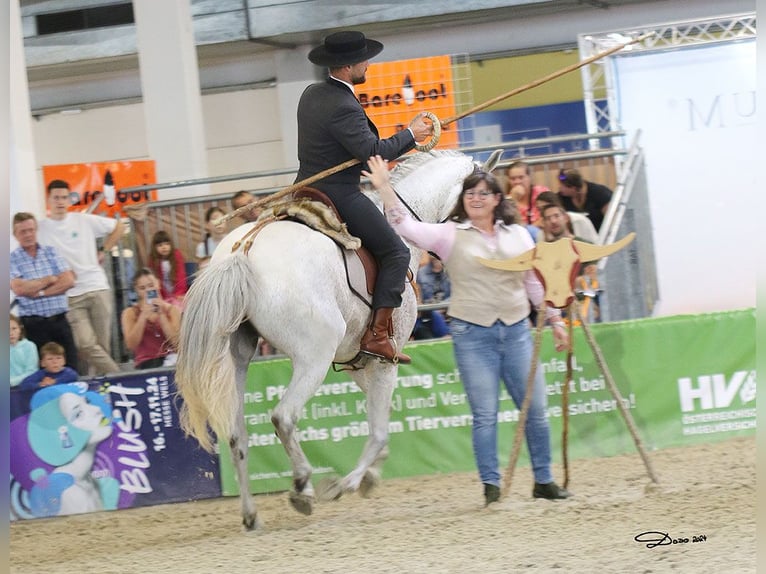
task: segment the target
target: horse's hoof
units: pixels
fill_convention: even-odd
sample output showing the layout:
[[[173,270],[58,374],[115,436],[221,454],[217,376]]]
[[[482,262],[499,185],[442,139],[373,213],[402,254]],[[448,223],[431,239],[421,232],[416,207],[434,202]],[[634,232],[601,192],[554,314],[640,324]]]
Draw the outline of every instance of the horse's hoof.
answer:
[[[340,479],[336,477],[326,477],[321,480],[317,486],[316,489],[318,499],[323,502],[334,501],[340,499],[343,493]]]
[[[380,481],[380,477],[369,472],[367,472],[363,477],[359,487],[359,493],[363,498],[367,498],[371,496],[373,490],[379,485]]]
[[[251,532],[260,528],[261,524],[256,513],[252,515],[244,515],[242,521],[243,527],[246,532]]]
[[[313,511],[313,498],[314,497],[292,491],[289,494],[289,500],[294,509],[300,513],[306,515],[311,515]]]

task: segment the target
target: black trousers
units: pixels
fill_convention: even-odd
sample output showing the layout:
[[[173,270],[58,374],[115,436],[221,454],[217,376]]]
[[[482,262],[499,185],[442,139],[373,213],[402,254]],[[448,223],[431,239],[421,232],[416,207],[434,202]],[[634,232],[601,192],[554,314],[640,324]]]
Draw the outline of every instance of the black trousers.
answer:
[[[350,233],[361,239],[363,245],[371,252],[378,262],[379,269],[372,300],[373,309],[385,307],[400,307],[410,258],[409,250],[373,202],[357,189],[350,190],[346,188],[339,189],[332,186],[321,186],[321,190],[333,200]]]
[[[39,350],[45,343],[52,342],[58,343],[64,347],[66,358],[66,365],[75,370],[78,370],[78,355],[71,328],[64,312],[60,314],[48,317],[34,315],[28,316],[21,316],[20,319],[23,325],[28,339],[35,343]]]

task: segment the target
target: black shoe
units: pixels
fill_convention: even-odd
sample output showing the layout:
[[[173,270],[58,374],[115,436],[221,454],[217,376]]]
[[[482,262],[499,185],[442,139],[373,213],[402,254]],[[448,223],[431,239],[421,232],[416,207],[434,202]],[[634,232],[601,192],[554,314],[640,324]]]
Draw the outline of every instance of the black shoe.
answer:
[[[486,484],[485,482],[484,486],[485,506],[487,506],[492,503],[499,501],[500,497],[500,489],[498,486],[491,484]]]
[[[573,495],[570,492],[563,488],[558,486],[555,482],[545,484],[537,483],[534,484],[533,495],[534,498],[543,498],[551,500],[560,499],[565,499]]]

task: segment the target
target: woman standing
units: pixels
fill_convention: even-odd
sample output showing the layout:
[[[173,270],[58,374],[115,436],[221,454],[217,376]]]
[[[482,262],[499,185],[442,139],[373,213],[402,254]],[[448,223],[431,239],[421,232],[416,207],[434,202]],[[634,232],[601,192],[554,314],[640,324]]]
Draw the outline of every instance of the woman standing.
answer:
[[[514,257],[534,247],[531,236],[523,226],[515,224],[515,213],[494,177],[484,172],[474,173],[466,178],[457,204],[446,223],[433,224],[414,221],[400,203],[391,186],[386,162],[376,155],[368,161],[370,172],[364,172],[379,192],[389,221],[399,234],[419,247],[436,253],[442,260],[451,280],[452,292],[447,313],[451,316],[450,329],[456,361],[473,416],[472,439],[479,475],[483,484],[486,505],[499,500],[500,488],[497,448],[497,418],[499,407],[499,384],[501,379],[518,409],[523,404],[533,351],[533,345],[528,318],[530,311],[529,300],[537,307],[543,302],[543,287],[532,271],[520,272],[499,271],[479,264],[477,257],[505,259]],[[571,494],[554,482],[551,471],[550,431],[546,415],[547,402],[542,368],[538,364],[525,432],[535,482],[533,492],[535,498],[558,499],[567,498]],[[546,308],[546,317],[552,322],[557,351],[568,347],[567,334],[557,309]]]
[[[178,308],[163,299],[159,290],[159,282],[150,269],[144,268],[137,272],[133,281],[133,287],[138,299],[135,305],[127,308],[122,312],[121,319],[122,331],[126,347],[134,354],[135,368],[140,370],[175,365],[175,341],[179,333],[181,314]]]

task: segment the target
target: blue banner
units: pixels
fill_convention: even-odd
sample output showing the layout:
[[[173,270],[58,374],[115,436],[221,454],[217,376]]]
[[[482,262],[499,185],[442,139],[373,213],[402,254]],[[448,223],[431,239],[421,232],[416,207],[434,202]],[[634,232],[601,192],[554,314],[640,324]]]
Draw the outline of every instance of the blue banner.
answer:
[[[106,380],[55,385],[32,391],[12,390],[10,398],[11,490],[11,519],[46,517],[216,497],[221,495],[218,457],[201,450],[195,440],[186,438],[179,427],[173,371],[154,371]]]

